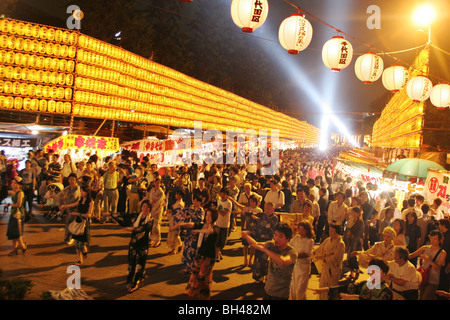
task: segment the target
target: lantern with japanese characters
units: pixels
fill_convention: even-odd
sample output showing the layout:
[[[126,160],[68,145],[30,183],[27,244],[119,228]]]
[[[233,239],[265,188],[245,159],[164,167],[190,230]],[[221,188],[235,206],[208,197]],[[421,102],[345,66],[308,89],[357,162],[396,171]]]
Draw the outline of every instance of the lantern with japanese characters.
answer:
[[[355,73],[358,79],[364,82],[364,84],[368,84],[372,83],[377,80],[382,76],[384,64],[382,58],[375,54],[376,53],[368,52],[357,58],[355,65]]]
[[[243,32],[251,33],[258,28],[263,25],[267,17],[269,8],[267,0],[233,0],[231,6],[231,14],[233,21],[237,26],[241,28]]]
[[[404,87],[407,83],[409,78],[409,74],[408,70],[404,67],[399,65],[392,65],[384,70],[382,77],[382,82],[384,87],[392,92],[397,92]]]
[[[310,43],[312,38],[313,30],[310,22],[303,15],[298,13],[294,13],[289,17],[284,20],[281,24],[279,30],[279,41],[283,48],[287,50],[291,54],[297,54],[301,51],[307,48]]]
[[[450,85],[447,83],[439,83],[432,88],[430,96],[430,100],[433,105],[438,108],[445,108],[450,106]]]
[[[353,49],[351,44],[341,36],[335,36],[326,42],[323,47],[322,52],[322,59],[325,66],[329,68],[333,71],[339,71],[347,67],[350,63],[352,59],[353,53]]]
[[[427,77],[423,76],[416,76],[409,81],[407,85],[406,91],[409,98],[411,98],[414,102],[418,102],[427,100],[430,96],[433,85],[431,81]]]

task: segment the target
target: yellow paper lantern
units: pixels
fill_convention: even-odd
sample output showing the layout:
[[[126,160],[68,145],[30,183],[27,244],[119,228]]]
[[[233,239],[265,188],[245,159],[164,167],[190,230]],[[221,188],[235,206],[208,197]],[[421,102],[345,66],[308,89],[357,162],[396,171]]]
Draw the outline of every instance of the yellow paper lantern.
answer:
[[[56,102],[53,100],[49,100],[47,106],[48,113],[49,112],[54,113],[56,110]]]
[[[70,102],[64,102],[63,107],[63,112],[67,114],[71,113],[71,110],[72,106]]]
[[[9,96],[5,98],[5,108],[10,109],[12,109],[14,105],[14,98],[10,96]]]
[[[22,110],[23,102],[23,98],[21,97],[15,97],[14,100],[14,109],[20,110],[21,108]]]
[[[64,106],[62,101],[57,101],[56,104],[56,112],[59,113],[63,113],[64,111]]]
[[[31,110],[31,99],[29,98],[24,98],[23,101],[23,109],[28,111]]]
[[[33,99],[31,100],[30,109],[32,111],[38,111],[39,109],[39,100],[37,99]]]

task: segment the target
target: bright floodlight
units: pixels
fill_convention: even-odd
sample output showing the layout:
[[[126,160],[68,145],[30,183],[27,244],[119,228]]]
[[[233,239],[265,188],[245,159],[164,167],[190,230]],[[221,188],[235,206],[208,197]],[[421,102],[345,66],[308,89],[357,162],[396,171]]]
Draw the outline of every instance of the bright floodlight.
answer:
[[[434,19],[436,15],[436,13],[434,7],[428,4],[423,4],[416,9],[413,14],[413,18],[416,24],[420,25],[421,26],[428,26]]]

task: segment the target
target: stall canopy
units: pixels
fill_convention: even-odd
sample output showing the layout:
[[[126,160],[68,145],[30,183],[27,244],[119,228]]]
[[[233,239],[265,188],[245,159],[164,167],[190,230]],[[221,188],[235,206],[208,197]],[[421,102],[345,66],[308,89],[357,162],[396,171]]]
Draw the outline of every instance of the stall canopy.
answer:
[[[429,169],[445,170],[442,166],[435,162],[430,160],[414,158],[405,158],[407,159],[402,159],[395,162],[386,168],[383,174],[384,177],[393,179],[395,178],[398,180],[410,181],[411,178],[426,179],[428,174]]]
[[[344,161],[349,161],[355,163],[360,163],[370,165],[379,165],[379,159],[367,152],[360,149],[352,149],[352,150],[340,152],[339,156],[338,158],[343,160]]]

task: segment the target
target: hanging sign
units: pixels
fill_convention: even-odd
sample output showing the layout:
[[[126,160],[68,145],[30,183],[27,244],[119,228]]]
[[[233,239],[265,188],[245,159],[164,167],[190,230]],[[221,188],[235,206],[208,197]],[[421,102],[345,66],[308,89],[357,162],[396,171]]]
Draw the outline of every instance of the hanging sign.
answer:
[[[435,198],[441,198],[442,202],[442,206],[446,208],[447,212],[450,208],[450,171],[444,171],[429,169],[424,189],[424,195],[431,204]]]
[[[47,152],[52,149],[53,151],[58,153],[66,149],[81,149],[85,150],[90,149],[94,150],[115,152],[119,151],[119,138],[109,137],[86,136],[82,135],[65,135],[53,140],[44,146],[44,151]]]

